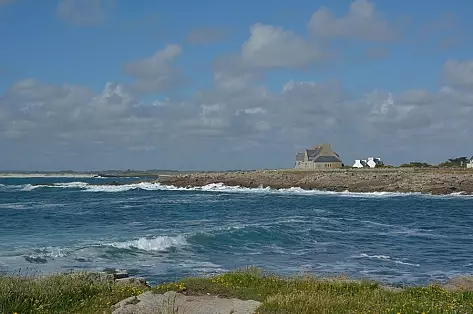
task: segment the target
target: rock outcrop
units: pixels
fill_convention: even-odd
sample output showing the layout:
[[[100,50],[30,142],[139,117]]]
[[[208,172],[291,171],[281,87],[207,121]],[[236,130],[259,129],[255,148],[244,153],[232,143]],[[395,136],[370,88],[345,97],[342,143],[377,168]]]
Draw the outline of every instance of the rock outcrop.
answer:
[[[465,169],[454,170],[446,169],[363,169],[338,169],[340,170],[314,171],[275,170],[205,173],[198,173],[165,177],[159,180],[160,183],[180,187],[203,186],[214,183],[220,183],[230,186],[236,186],[252,188],[263,187],[270,187],[276,189],[299,187],[305,189],[313,189],[330,191],[371,192],[414,192],[430,194],[445,194],[458,193],[473,194],[473,171]]]
[[[112,307],[113,314],[166,314],[170,313],[177,314],[239,314],[250,314],[255,313],[256,309],[260,306],[260,302],[249,300],[246,301],[237,299],[225,299],[213,296],[206,295],[202,296],[186,296],[182,294],[174,292],[167,292],[163,294],[156,294],[152,292],[147,292],[138,296],[125,299],[113,306]]]

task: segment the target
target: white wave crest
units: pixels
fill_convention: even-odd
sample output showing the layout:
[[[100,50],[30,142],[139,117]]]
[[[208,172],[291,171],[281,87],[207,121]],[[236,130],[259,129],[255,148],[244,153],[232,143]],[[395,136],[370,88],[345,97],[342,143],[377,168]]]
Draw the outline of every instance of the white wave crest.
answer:
[[[85,186],[87,192],[122,192],[130,190],[139,189],[150,191],[157,190],[165,190],[161,184],[157,183],[143,182],[133,184],[113,185],[89,185]]]
[[[386,255],[370,255],[363,253],[359,255],[361,256],[360,257],[370,258],[383,260],[391,260],[391,257]]]
[[[393,258],[389,256],[385,255],[369,255],[365,253],[363,253],[358,256],[354,256],[357,258],[362,258],[377,259],[382,261],[386,261],[393,262],[396,264],[410,266],[420,267],[420,265],[418,264],[408,262],[404,261],[406,259],[399,259]]]
[[[166,236],[159,236],[152,238],[146,238],[142,237],[135,240],[123,242],[116,242],[109,244],[112,246],[117,248],[121,248],[125,249],[132,248],[138,249],[146,251],[156,251],[161,252],[166,251],[170,248],[175,247],[179,247],[183,246],[187,244],[185,236],[178,236],[174,237]]]
[[[31,191],[39,187],[40,186],[28,184],[24,184],[26,185],[19,186],[22,187],[21,190],[22,191]]]
[[[72,182],[60,183],[55,183],[51,186],[48,187],[68,188],[86,188],[89,184],[85,182],[81,182],[80,181],[76,182]]]
[[[40,187],[61,188],[72,188],[81,189],[87,192],[123,192],[131,190],[162,191],[196,191],[213,192],[236,193],[267,194],[290,195],[321,195],[356,198],[380,198],[403,197],[407,197],[411,196],[422,197],[449,198],[454,197],[466,197],[470,198],[473,196],[460,193],[455,193],[444,195],[439,195],[423,194],[419,192],[404,193],[398,192],[353,192],[345,191],[341,192],[317,190],[308,190],[298,187],[294,187],[282,189],[273,189],[269,187],[250,188],[237,186],[228,186],[222,183],[214,183],[203,186],[189,187],[178,187],[171,185],[164,185],[158,182],[145,182],[113,185],[105,184],[92,184],[80,182],[56,183],[49,185],[34,185],[28,184],[20,186],[22,191],[30,191]]]

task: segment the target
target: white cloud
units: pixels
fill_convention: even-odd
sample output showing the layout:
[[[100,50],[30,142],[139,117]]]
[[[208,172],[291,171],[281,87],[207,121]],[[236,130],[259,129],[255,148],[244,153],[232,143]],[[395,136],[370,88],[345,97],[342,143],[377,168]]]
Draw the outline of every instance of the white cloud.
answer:
[[[394,93],[375,89],[360,96],[348,93],[338,81],[288,81],[276,92],[257,80],[261,64],[250,67],[242,55],[236,59],[222,59],[214,66],[215,84],[211,87],[197,92],[189,98],[176,100],[170,97],[163,100],[141,99],[138,87],[140,83],[167,79],[176,75],[173,63],[182,51],[179,45],[169,45],[150,56],[127,64],[123,70],[137,80],[132,86],[109,82],[97,93],[83,86],[67,84],[51,84],[35,79],[24,79],[10,86],[0,98],[0,145],[11,150],[17,149],[17,156],[27,156],[35,151],[48,151],[57,153],[57,157],[44,157],[44,161],[55,165],[59,156],[79,156],[74,162],[93,165],[101,158],[118,165],[139,160],[148,167],[187,168],[192,164],[199,168],[225,167],[232,168],[243,163],[243,159],[222,154],[234,152],[254,154],[260,145],[266,149],[248,160],[248,165],[269,167],[276,166],[291,166],[296,149],[320,142],[331,142],[347,163],[359,156],[373,153],[392,163],[409,161],[404,158],[437,162],[453,156],[444,156],[456,149],[463,153],[473,149],[467,136],[473,132],[473,93],[467,87],[472,85],[470,69],[471,61],[448,61],[442,69],[446,85],[435,92],[420,88]],[[250,38],[249,50],[254,52],[253,57],[272,46],[273,41],[257,44]],[[265,65],[282,66],[282,61],[276,58]],[[155,87],[151,90],[164,90],[173,84],[166,83]],[[89,162],[84,155],[95,156]],[[227,60],[239,60],[233,64]],[[436,145],[424,144],[434,141]],[[409,153],[400,154],[403,149]],[[110,166],[105,162],[99,165]]]
[[[314,35],[320,37],[341,37],[357,39],[368,41],[380,41],[391,40],[396,37],[396,32],[393,28],[382,16],[376,9],[373,3],[368,0],[355,0],[350,4],[348,14],[343,17],[335,17],[329,9],[323,7],[314,12],[308,24],[309,31]]]
[[[308,145],[329,140],[347,162],[368,150],[394,162],[406,161],[397,155],[396,149],[409,148],[413,151],[405,158],[442,160],[446,152],[437,148],[461,142],[461,135],[473,131],[470,122],[473,118],[472,93],[445,87],[435,93],[420,89],[396,93],[375,90],[357,98],[346,92],[337,81],[305,82],[290,81],[283,85],[280,91],[272,92],[262,85],[248,84],[238,90],[215,87],[197,93],[194,98],[186,100],[143,101],[120,84],[108,82],[99,94],[80,86],[48,84],[37,80],[27,79],[12,85],[0,99],[0,118],[3,122],[0,128],[0,142],[7,147],[26,147],[47,149],[62,154],[82,156],[86,153],[96,157],[114,153],[121,162],[138,158],[132,153],[147,156],[146,165],[164,165],[171,168],[183,165],[190,157],[195,165],[205,168],[216,164],[220,154],[234,150],[249,153],[260,145],[278,152],[264,161],[270,164],[291,166],[296,144]],[[238,161],[230,160],[217,162],[230,169]],[[433,146],[424,143],[435,139],[437,144]],[[191,155],[185,151],[185,147],[193,147]],[[473,149],[464,142],[461,149]],[[162,150],[176,152],[172,157]],[[209,150],[215,152],[215,156],[208,155]]]
[[[59,18],[66,22],[76,26],[88,26],[99,25],[105,21],[107,9],[112,5],[111,0],[60,0],[56,9],[56,13]]]
[[[443,70],[443,74],[447,84],[463,88],[473,88],[473,60],[460,61],[456,60],[448,60],[444,65]]]
[[[290,31],[285,30],[281,28],[258,23],[250,26],[250,38],[242,45],[242,57],[244,61],[253,66],[266,68],[285,67],[299,67],[308,65],[315,61],[318,61],[327,57],[318,50],[314,44]]]
[[[152,56],[127,63],[124,67],[124,72],[135,78],[136,82],[132,86],[135,90],[142,92],[152,92],[168,90],[183,83],[184,78],[182,73],[173,66],[176,59],[181,53],[182,50],[180,46],[175,44],[168,44],[162,49],[155,52]]]

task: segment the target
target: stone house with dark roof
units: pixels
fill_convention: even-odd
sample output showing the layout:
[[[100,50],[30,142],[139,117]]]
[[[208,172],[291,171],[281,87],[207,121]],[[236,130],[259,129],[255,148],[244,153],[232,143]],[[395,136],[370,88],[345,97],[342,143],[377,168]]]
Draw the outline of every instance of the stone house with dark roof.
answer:
[[[295,169],[304,170],[315,170],[326,169],[341,168],[343,164],[338,154],[332,150],[330,144],[322,144],[314,146],[310,149],[306,149],[302,152],[297,153],[296,156]]]
[[[468,167],[466,168],[473,168],[473,155],[469,160],[466,166]]]

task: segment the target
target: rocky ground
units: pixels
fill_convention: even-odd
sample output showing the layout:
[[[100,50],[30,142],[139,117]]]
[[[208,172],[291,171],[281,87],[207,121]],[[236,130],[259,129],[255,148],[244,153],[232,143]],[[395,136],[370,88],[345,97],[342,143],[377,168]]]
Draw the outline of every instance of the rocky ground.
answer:
[[[154,313],[161,314],[250,314],[254,313],[261,303],[256,301],[222,298],[208,295],[202,296],[188,296],[171,291],[163,294],[158,294],[151,292],[147,292],[136,297],[130,297],[120,302],[112,307],[113,314],[132,314],[136,313],[145,314],[150,314]]]
[[[158,182],[179,187],[202,186],[213,183],[222,183],[226,185],[254,188],[261,187],[269,187],[277,189],[295,187],[332,191],[369,192],[417,192],[436,195],[456,193],[473,194],[473,171],[469,169],[394,169],[344,169],[320,171],[269,170],[210,173],[198,173],[172,176],[161,178]]]

